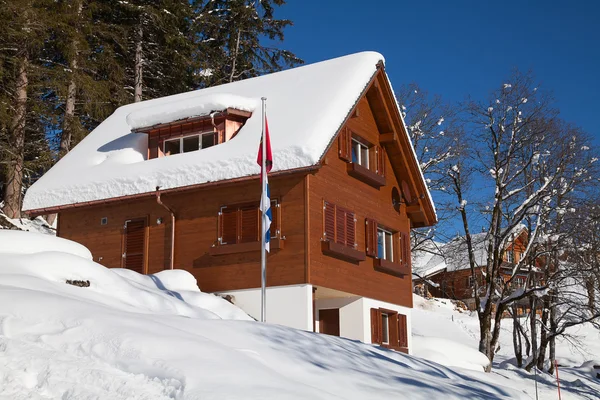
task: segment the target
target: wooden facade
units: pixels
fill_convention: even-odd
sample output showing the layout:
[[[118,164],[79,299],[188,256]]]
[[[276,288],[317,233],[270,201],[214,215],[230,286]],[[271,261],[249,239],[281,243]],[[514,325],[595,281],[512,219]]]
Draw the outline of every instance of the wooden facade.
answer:
[[[404,307],[412,307],[412,291],[409,234],[411,227],[429,226],[436,222],[435,212],[382,66],[381,65],[349,114],[318,165],[306,169],[271,174],[269,179],[274,217],[272,228],[271,252],[268,256],[267,286],[277,286],[313,284],[313,306],[321,288],[352,296],[360,296]],[[144,194],[83,205],[65,206],[59,209],[59,236],[79,242],[89,248],[97,262],[108,267],[126,267],[150,274],[170,268],[185,269],[194,275],[201,290],[207,292],[222,292],[261,287],[258,201],[260,197],[260,184],[257,176]],[[161,140],[183,134],[184,127],[172,123],[141,130],[149,135],[149,158],[161,156]],[[407,351],[406,315],[383,312],[371,324],[379,324],[381,318],[391,318],[391,348]],[[236,133],[245,118],[233,112],[219,120],[214,128],[221,143]],[[340,335],[339,311],[326,311],[320,317],[320,323],[327,333]],[[190,125],[185,129],[197,131],[209,129],[207,120],[181,122]],[[383,344],[378,336],[373,336],[374,342]],[[172,236],[173,215],[175,221],[174,240]],[[134,245],[135,255],[129,254]]]

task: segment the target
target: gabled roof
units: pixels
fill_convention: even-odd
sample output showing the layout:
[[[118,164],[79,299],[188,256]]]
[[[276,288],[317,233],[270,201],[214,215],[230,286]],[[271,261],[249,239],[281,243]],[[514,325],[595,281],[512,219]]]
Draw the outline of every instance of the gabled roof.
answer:
[[[318,167],[321,159],[359,99],[378,74],[383,74],[383,56],[374,52],[363,52],[242,81],[123,106],[119,108],[33,185],[26,193],[23,208],[33,214],[75,205],[93,203],[154,192],[157,186],[164,190],[191,187],[209,183],[255,176],[260,172],[256,160],[261,130],[261,97],[267,97],[267,112],[274,162],[273,173]],[[147,134],[133,132],[142,127],[210,114],[230,108],[253,112],[251,116],[235,137],[228,142],[199,151],[147,160]],[[415,192],[423,194],[424,188],[429,209],[434,211],[432,199],[427,189],[402,120],[402,140],[411,150],[408,161],[412,170],[419,171]],[[394,115],[401,115],[394,100]]]

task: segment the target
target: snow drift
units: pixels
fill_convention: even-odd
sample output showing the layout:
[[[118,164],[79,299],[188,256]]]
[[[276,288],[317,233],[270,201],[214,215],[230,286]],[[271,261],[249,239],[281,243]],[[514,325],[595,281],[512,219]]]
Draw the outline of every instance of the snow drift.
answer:
[[[149,277],[125,270],[109,270],[84,257],[66,251],[45,251],[57,244],[51,236],[43,246],[36,235],[0,231],[0,242],[11,240],[11,249],[0,250],[0,398],[15,399],[305,399],[386,399],[393,398],[430,399],[435,398],[456,399],[472,398],[485,399],[520,398],[519,392],[480,380],[460,371],[456,372],[432,362],[349,340],[251,321],[243,312],[224,300],[198,291],[193,277],[185,271],[166,271]],[[29,237],[39,245],[40,252],[15,251],[29,246]],[[76,287],[65,283],[66,279],[90,281],[89,287]]]

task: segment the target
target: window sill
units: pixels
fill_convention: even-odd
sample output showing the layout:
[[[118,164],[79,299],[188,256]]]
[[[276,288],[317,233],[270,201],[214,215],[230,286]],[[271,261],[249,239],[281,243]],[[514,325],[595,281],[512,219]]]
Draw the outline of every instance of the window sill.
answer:
[[[370,185],[376,188],[380,188],[381,186],[385,186],[386,182],[385,177],[381,176],[359,164],[355,163],[347,163],[347,171],[349,175]]]
[[[235,244],[230,244],[218,245],[210,248],[209,253],[211,256],[215,256],[231,254],[251,252],[260,251],[261,247],[261,242],[260,241],[256,242],[252,242]],[[271,238],[270,245],[271,251],[275,250],[284,249],[284,240],[277,238]]]
[[[387,344],[378,344],[382,347],[392,350],[405,353],[406,354],[408,354],[408,347],[403,347],[395,346]]]
[[[374,261],[374,266],[375,270],[393,275],[402,277],[411,274],[410,268],[406,265],[401,264],[389,261],[385,259],[376,258]]]
[[[322,252],[327,255],[337,258],[343,259],[348,261],[355,262],[364,261],[366,257],[365,253],[354,249],[344,245],[330,241],[322,241],[321,244]]]

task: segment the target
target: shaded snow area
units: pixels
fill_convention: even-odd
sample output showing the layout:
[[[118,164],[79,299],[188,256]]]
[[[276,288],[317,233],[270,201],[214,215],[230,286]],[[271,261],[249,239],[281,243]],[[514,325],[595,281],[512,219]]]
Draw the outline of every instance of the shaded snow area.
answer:
[[[22,218],[14,219],[8,218],[0,209],[0,230],[4,229],[15,230],[19,230],[54,235],[56,234],[56,221],[54,226],[50,226],[44,218],[40,216],[32,219],[26,218]],[[0,203],[0,207],[3,205]]]
[[[0,243],[12,243],[0,249],[0,399],[12,399],[331,399],[484,399],[529,398],[510,388],[511,382],[500,385],[480,373],[444,367],[433,362],[344,339],[255,322],[238,308],[218,297],[200,292],[193,277],[183,270],[165,271],[155,275],[143,276],[127,270],[107,269],[88,259],[80,247],[49,236],[45,245],[38,236],[20,232],[0,231]],[[66,284],[65,280],[89,281],[89,288]],[[40,247],[40,252],[31,252],[32,247]]]
[[[536,399],[535,386],[536,374],[517,367],[514,358],[512,343],[512,319],[503,319],[500,337],[500,348],[494,360],[492,373],[487,374],[481,371],[488,361],[486,357],[477,351],[479,334],[478,320],[475,313],[458,311],[449,299],[435,299],[427,300],[414,294],[414,304],[412,326],[414,355],[439,363],[452,368],[459,367],[462,372],[474,379],[510,387],[531,399]],[[600,379],[597,379],[593,366],[600,364],[600,332],[589,324],[569,329],[569,339],[558,338],[556,347],[562,399],[600,399]],[[543,373],[538,373],[538,399],[558,399],[556,377]]]

